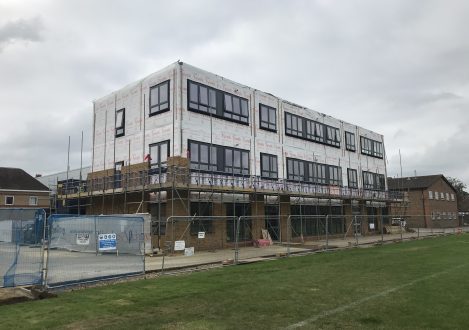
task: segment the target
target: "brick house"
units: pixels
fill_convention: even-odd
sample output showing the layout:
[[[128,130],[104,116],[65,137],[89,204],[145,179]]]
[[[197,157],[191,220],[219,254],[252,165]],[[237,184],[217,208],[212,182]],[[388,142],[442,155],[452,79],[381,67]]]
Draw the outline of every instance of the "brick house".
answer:
[[[458,214],[458,205],[456,195],[456,191],[446,178],[442,174],[425,176],[396,178],[388,178],[389,191],[397,191],[404,192],[407,197],[408,203],[403,207],[399,208],[393,207],[390,213],[395,217],[404,217],[410,227],[431,228],[456,227],[459,225]]]
[[[14,168],[0,167],[0,207],[5,208],[49,208],[49,189],[44,185],[23,170],[18,168]]]

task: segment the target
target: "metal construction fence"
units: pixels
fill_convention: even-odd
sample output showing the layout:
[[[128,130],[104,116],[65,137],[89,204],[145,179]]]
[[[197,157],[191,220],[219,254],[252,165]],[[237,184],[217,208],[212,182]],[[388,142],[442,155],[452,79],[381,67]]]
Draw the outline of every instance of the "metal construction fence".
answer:
[[[48,286],[52,287],[90,281],[142,274],[145,272],[145,256],[144,221],[142,217],[104,216],[89,216],[51,215],[48,221],[48,231],[49,235],[45,273],[45,281]]]
[[[412,216],[414,221],[409,220],[411,216],[399,217],[383,215],[291,215],[289,216],[178,216],[170,217],[166,220],[164,253],[156,257],[148,258],[146,266],[148,271],[167,270],[221,262],[234,264],[264,258],[287,256],[291,254],[306,253],[342,248],[421,238],[422,237],[461,233],[469,231],[469,227],[459,227],[449,219],[445,222],[431,221],[428,216]]]
[[[44,210],[40,209],[29,209],[1,208],[0,214],[0,287],[10,287],[26,285],[39,285],[43,284],[43,262],[44,250],[43,246],[44,226],[46,215]]]

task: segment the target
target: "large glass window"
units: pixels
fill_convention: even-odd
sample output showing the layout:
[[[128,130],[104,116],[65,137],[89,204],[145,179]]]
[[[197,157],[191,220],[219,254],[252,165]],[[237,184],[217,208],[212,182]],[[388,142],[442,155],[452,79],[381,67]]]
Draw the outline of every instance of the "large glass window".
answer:
[[[360,137],[361,147],[361,153],[366,155],[375,157],[379,158],[383,158],[383,148],[382,143],[362,136]]]
[[[353,188],[358,188],[358,181],[357,170],[348,168],[347,171],[348,187]]]
[[[355,134],[350,132],[345,132],[346,148],[347,150],[352,151],[356,151]]]
[[[312,141],[336,147],[340,147],[340,129],[330,126],[308,119],[286,112],[285,113],[285,134],[288,135],[301,138]]]
[[[363,183],[364,189],[371,190],[385,190],[385,176],[382,174],[375,173],[364,171],[362,173],[363,179]]]
[[[262,104],[259,104],[260,114],[260,128],[270,130],[275,132],[277,128],[276,123],[276,109]]]
[[[189,146],[191,165],[191,169],[197,171],[218,172],[233,175],[249,175],[249,151],[237,148],[227,147],[195,141],[189,141]]]
[[[342,185],[341,167],[337,166],[311,162],[306,161],[292,158],[287,158],[287,179],[291,181],[312,183],[322,185]]]
[[[158,114],[169,110],[169,103],[170,105],[169,96],[169,80],[154,86],[150,88],[150,98],[149,102],[150,106],[150,110],[149,112],[150,116]]]
[[[210,114],[216,117],[230,120],[245,124],[248,124],[249,120],[249,115],[248,100],[244,98],[195,82],[188,80],[188,110]]]
[[[261,153],[261,177],[263,178],[272,179],[276,179],[278,178],[277,157],[276,155],[272,155],[263,153]]]
[[[125,135],[125,109],[120,109],[115,112],[115,137],[120,137]]]
[[[151,168],[155,170],[157,169],[162,171],[166,170],[167,166],[167,160],[169,156],[169,140],[165,141],[164,141],[152,144],[149,145],[150,153],[150,159],[151,157],[150,164]]]

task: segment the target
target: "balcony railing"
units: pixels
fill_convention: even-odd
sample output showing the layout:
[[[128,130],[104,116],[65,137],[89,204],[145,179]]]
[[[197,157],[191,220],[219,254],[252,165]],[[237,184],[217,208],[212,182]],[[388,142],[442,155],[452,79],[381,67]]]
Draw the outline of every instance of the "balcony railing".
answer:
[[[156,189],[163,184],[167,187],[173,183],[178,187],[185,186],[189,188],[208,188],[232,190],[245,190],[264,191],[295,194],[304,194],[316,196],[324,196],[342,198],[360,198],[376,200],[401,200],[403,197],[401,192],[380,191],[368,190],[345,187],[321,185],[299,182],[293,182],[281,179],[277,180],[272,180],[264,179],[258,176],[237,176],[197,172],[175,173],[176,172],[160,173],[146,170],[144,171],[134,172],[89,179],[84,191],[93,192],[108,192],[111,190],[123,190],[132,191],[142,189]]]

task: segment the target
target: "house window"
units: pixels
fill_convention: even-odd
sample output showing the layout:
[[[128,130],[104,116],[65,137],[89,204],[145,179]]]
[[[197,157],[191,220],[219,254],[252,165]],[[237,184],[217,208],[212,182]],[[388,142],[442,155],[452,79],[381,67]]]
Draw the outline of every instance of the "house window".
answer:
[[[341,173],[341,168],[337,166],[328,165],[329,177],[329,182],[328,182],[330,185],[341,186],[342,176]]]
[[[350,132],[345,132],[346,148],[346,149],[350,151],[354,151],[355,153],[356,149],[355,138],[355,134]]]
[[[194,111],[212,115],[218,118],[226,119],[247,125],[249,122],[249,115],[248,100],[244,98],[198,83],[188,80],[188,109]]]
[[[327,137],[326,138],[326,144],[338,147],[340,146],[340,132],[338,128],[333,127],[329,126],[325,126],[326,128]]]
[[[432,191],[428,191],[429,197],[429,199],[433,199],[433,192]]]
[[[37,206],[38,204],[38,197],[36,196],[30,196],[29,199],[29,206]]]
[[[263,153],[261,153],[261,177],[267,179],[276,179],[278,178],[277,157],[276,155],[272,155]]]
[[[455,196],[452,192],[451,194],[451,201],[454,201],[455,200]]]
[[[125,135],[125,109],[119,109],[121,110],[117,110],[115,114],[115,138],[120,137]]]
[[[191,164],[191,169],[197,171],[218,172],[233,175],[249,175],[249,151],[241,149],[216,145],[194,141],[189,141],[189,149]]]
[[[167,160],[169,156],[169,140],[164,141],[152,144],[149,145],[150,155],[150,166],[153,171],[157,170],[161,171],[165,171],[167,167]]]
[[[163,82],[150,88],[150,101],[149,99],[150,108],[149,115],[152,116],[162,112],[169,111],[170,102],[169,101],[169,80],[164,82]]]
[[[357,170],[355,169],[349,169],[351,168],[347,169],[348,185],[348,187],[353,188],[358,188],[358,181]]]
[[[436,190],[434,194],[435,200],[438,200],[439,198],[439,194]]]
[[[5,196],[5,205],[14,205],[14,196]]]
[[[440,199],[443,200],[445,199],[445,195],[442,191],[440,194]]]
[[[446,200],[449,201],[450,201],[450,198],[449,193],[446,193]]]
[[[385,178],[383,174],[374,173],[365,171],[362,172],[363,179],[363,183],[364,189],[371,190],[380,190],[384,191],[385,189]]]
[[[302,137],[303,135],[303,121],[301,117],[286,112],[285,115],[285,133],[293,136]]]
[[[287,158],[287,179],[293,181],[301,182],[305,181],[305,169],[304,162],[301,160]]]
[[[195,82],[189,82],[189,108],[195,110],[204,112],[215,115],[217,114],[217,91],[214,89],[204,85],[193,83]]]
[[[361,153],[366,155],[371,156],[378,158],[383,158],[383,150],[382,143],[362,136],[360,137],[361,147]]]
[[[213,206],[211,202],[190,202],[190,206],[191,216],[190,229],[190,235],[196,235],[199,233],[197,232],[213,233],[214,230],[213,225],[213,220],[211,219]]]
[[[121,188],[122,186],[122,169],[125,161],[115,162],[114,173],[114,188]]]
[[[305,182],[323,185],[341,185],[342,183],[341,168],[337,166],[315,163],[297,159],[287,158],[287,179],[291,181],[300,182]]]
[[[260,114],[260,128],[273,131],[276,131],[276,109],[262,104],[259,104]]]

